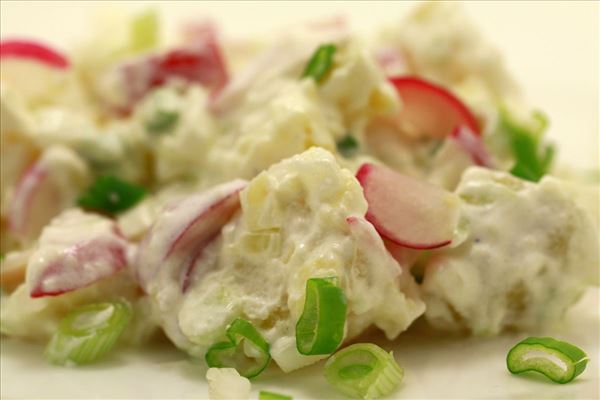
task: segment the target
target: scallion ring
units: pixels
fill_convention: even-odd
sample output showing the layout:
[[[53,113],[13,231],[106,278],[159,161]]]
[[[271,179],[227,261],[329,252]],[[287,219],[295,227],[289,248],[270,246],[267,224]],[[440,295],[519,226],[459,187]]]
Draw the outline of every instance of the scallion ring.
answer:
[[[93,363],[109,351],[114,345],[130,321],[132,314],[131,306],[122,301],[111,301],[107,302],[90,304],[76,309],[67,315],[60,323],[58,329],[52,337],[45,350],[45,358],[56,365],[79,365]]]
[[[205,356],[205,361],[209,367],[222,368],[235,368],[239,374],[247,378],[252,378],[260,374],[268,365],[271,359],[269,345],[255,327],[248,321],[241,318],[237,318],[228,327],[226,333],[229,341],[216,343],[210,347]]]
[[[589,359],[585,352],[575,345],[548,337],[530,337],[520,342],[511,349],[507,356],[507,366],[509,371],[514,374],[518,374],[528,371],[533,371],[541,373],[553,381],[562,384],[570,382],[584,371]]]
[[[260,391],[259,394],[259,400],[292,400],[292,397],[290,396],[280,394],[267,391]]]
[[[305,355],[318,355],[331,354],[336,350],[343,340],[347,306],[347,299],[342,289],[336,285],[336,278],[314,278],[307,281],[304,309],[296,325],[296,343],[299,353]]]
[[[391,393],[400,383],[403,377],[403,370],[397,363],[392,355],[376,345],[369,343],[353,344],[341,350],[329,358],[325,366],[325,376],[328,382],[341,392],[354,398],[375,399]]]

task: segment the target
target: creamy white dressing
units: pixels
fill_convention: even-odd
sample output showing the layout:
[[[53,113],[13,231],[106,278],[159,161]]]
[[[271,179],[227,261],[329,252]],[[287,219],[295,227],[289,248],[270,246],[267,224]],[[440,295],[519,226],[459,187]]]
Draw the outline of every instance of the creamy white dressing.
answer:
[[[593,222],[579,206],[562,190],[562,186],[555,180],[544,180],[538,184],[523,181],[503,172],[472,168],[464,174],[456,192],[462,200],[463,230],[469,233],[458,246],[433,251],[427,263],[423,287],[427,304],[426,318],[438,328],[469,331],[480,334],[496,334],[506,327],[525,329],[553,323],[578,299],[597,271],[599,253],[597,236]]]
[[[11,251],[2,265],[3,272],[27,265],[26,282],[1,300],[3,333],[34,339],[45,339],[54,332],[61,318],[78,305],[122,296],[132,302],[135,318],[125,340],[132,344],[149,340],[159,324],[176,346],[199,358],[211,344],[224,339],[226,326],[239,316],[252,322],[270,344],[272,358],[285,373],[319,361],[323,356],[302,356],[295,347],[295,324],[303,310],[306,279],[337,276],[349,302],[344,340],[349,341],[374,325],[393,340],[423,313],[435,328],[495,334],[506,328],[528,329],[555,322],[598,275],[598,215],[597,186],[588,191],[549,177],[534,185],[503,173],[474,168],[471,158],[451,141],[426,140],[386,125],[403,108],[403,101],[385,75],[386,70],[419,75],[445,86],[465,102],[479,120],[483,139],[503,171],[513,166],[505,138],[496,133],[498,103],[528,111],[495,49],[487,44],[453,4],[428,3],[369,42],[351,35],[343,24],[288,30],[271,45],[251,42],[243,55],[233,44],[225,43],[226,60],[234,65],[231,80],[220,93],[210,93],[203,85],[176,80],[152,91],[137,104],[129,104],[120,69],[132,54],[118,55],[125,41],[122,25],[99,38],[76,57],[77,73],[51,76],[48,85],[33,86],[33,94],[11,86],[13,81],[4,75],[0,86],[1,136],[0,227],[2,253]],[[461,219],[451,245],[421,258],[411,250],[397,258],[407,265],[400,265],[389,253],[375,227],[363,218],[368,206],[354,172],[365,162],[383,163],[399,171],[456,191],[461,199]],[[98,215],[70,209],[94,177],[109,174],[149,188],[149,197],[111,221]],[[196,229],[216,229],[214,235],[176,257],[169,256],[173,240],[185,230],[186,224],[234,189],[241,189],[239,210]],[[250,383],[232,371],[210,369],[207,375],[213,398],[246,398]],[[122,244],[128,266],[118,272],[109,256],[81,262],[74,249],[84,242]],[[322,43],[336,43],[332,69],[320,84],[301,75],[312,52]],[[102,277],[86,286],[55,297],[31,298],[32,282],[41,282],[40,289],[51,292],[92,277]],[[178,116],[164,132],[152,132],[147,123],[163,110]],[[350,133],[360,145],[355,156],[346,158],[337,151],[336,142]],[[408,270],[416,262],[425,266],[424,285],[417,285]],[[47,268],[60,258],[62,274],[45,276]],[[37,167],[46,178],[25,174]]]
[[[415,290],[409,289],[414,283],[411,276],[403,273],[398,265],[385,250],[382,240],[371,225],[363,219],[364,233],[353,236],[346,221],[346,217],[363,215],[367,209],[360,186],[350,172],[339,167],[331,154],[322,149],[314,148],[273,166],[252,180],[241,193],[241,213],[222,230],[223,239],[206,248],[197,271],[203,271],[186,293],[182,293],[176,273],[162,272],[151,280],[148,287],[162,318],[167,332],[177,344],[193,354],[201,352],[223,336],[226,326],[237,317],[246,318],[255,324],[273,346],[273,358],[284,370],[292,370],[316,361],[321,357],[305,357],[298,354],[292,341],[295,324],[303,309],[306,279],[317,277],[337,276],[348,300],[347,338],[352,338],[371,325],[379,326],[391,339],[396,336],[424,311],[424,306]],[[168,226],[186,225],[175,218],[160,218],[156,234],[169,231]],[[156,251],[165,239],[150,237],[153,243],[146,254]]]

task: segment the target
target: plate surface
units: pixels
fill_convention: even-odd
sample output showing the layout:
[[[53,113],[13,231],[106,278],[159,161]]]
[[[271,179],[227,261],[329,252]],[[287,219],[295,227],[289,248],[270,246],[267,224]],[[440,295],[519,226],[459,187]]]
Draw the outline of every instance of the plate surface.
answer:
[[[523,86],[528,98],[548,114],[551,120],[550,137],[558,143],[561,161],[581,167],[598,168],[598,135],[599,3],[551,2],[473,2],[464,6],[488,39],[502,51],[509,66]],[[406,373],[401,389],[391,396],[404,399],[415,398],[590,399],[600,397],[599,365],[600,357],[600,290],[591,288],[580,303],[570,311],[564,324],[553,331],[536,332],[573,341],[587,351],[591,359],[586,372],[571,384],[559,386],[534,377],[514,377],[505,368],[506,351],[529,332],[492,338],[459,338],[425,335],[418,325],[401,336],[395,343],[381,342],[387,348],[392,349]],[[77,369],[49,367],[42,359],[42,347],[2,337],[0,365],[0,398],[207,398],[207,390],[202,363],[190,363],[186,357],[169,346],[158,347],[148,351],[122,350],[100,365]],[[411,3],[373,2],[244,3],[207,1],[199,3],[186,2],[152,3],[164,16],[167,31],[174,31],[177,22],[209,16],[218,21],[227,35],[236,36],[267,32],[295,21],[306,21],[323,16],[346,15],[357,32],[370,32],[381,24],[399,21]],[[90,17],[99,10],[116,6],[107,2],[21,2],[1,1],[0,10],[0,32],[3,37],[14,35],[40,37],[63,47],[75,43],[85,30]],[[322,378],[322,363],[286,376],[273,368],[253,384],[253,398],[257,398],[257,390],[267,389],[292,395],[296,398],[339,398]],[[141,8],[145,2],[130,2],[119,6]]]

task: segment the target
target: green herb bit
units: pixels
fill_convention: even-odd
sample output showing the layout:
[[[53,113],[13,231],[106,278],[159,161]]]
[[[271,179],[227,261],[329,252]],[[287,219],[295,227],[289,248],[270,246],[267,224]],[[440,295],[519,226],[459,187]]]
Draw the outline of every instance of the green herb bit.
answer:
[[[341,350],[332,356],[325,365],[325,377],[329,383],[341,392],[353,398],[374,399],[384,396],[390,393],[399,385],[403,378],[404,372],[395,360],[392,353],[388,353],[377,345],[369,343],[361,343],[352,345]]]
[[[520,342],[511,349],[507,356],[507,367],[510,372],[514,374],[518,374],[528,371],[533,371],[541,373],[556,383],[563,384],[571,381],[585,370],[587,363],[589,359],[585,352],[575,345],[548,337],[530,337]]]
[[[294,399],[290,396],[280,394],[267,391],[260,391],[259,394],[259,400],[292,400]]]
[[[343,290],[336,285],[336,278],[314,278],[308,280],[306,284],[305,301],[303,312],[296,325],[296,343],[299,353],[305,355],[318,355],[331,354],[336,350],[343,340],[347,306],[347,300]]]
[[[52,337],[45,350],[45,358],[52,363],[65,366],[89,364],[95,362],[107,353],[114,345],[130,321],[132,314],[131,306],[123,301],[106,302],[91,304],[78,308],[67,315],[60,323],[58,329]]]
[[[157,13],[155,10],[150,9],[135,16],[131,22],[130,31],[130,47],[132,51],[136,53],[152,49],[158,45],[159,37],[159,21]]]
[[[319,84],[326,76],[333,66],[333,58],[336,51],[336,46],[333,44],[324,44],[319,47],[312,56],[307,65],[303,73],[302,78],[311,77]]]
[[[252,378],[260,374],[268,365],[271,359],[269,345],[258,331],[249,321],[239,318],[229,325],[226,332],[229,341],[216,343],[210,347],[205,356],[205,361],[209,367],[222,368],[233,368],[237,370],[239,374],[247,378]]]
[[[546,174],[550,167],[555,154],[554,146],[542,143],[542,137],[544,132],[548,125],[548,121],[546,117],[538,111],[534,112],[532,116],[535,122],[531,127],[514,121],[507,111],[503,109],[500,113],[500,126],[503,131],[507,133],[512,151],[515,158],[515,164],[510,172],[516,176],[527,180],[537,182]]]
[[[358,152],[359,148],[359,144],[355,137],[348,133],[347,135],[340,139],[336,144],[338,152],[347,158],[353,157]]]
[[[122,212],[130,208],[139,202],[147,193],[144,188],[121,180],[111,175],[99,176],[92,185],[78,200],[78,205],[83,208],[107,213],[108,214],[114,214]]]
[[[157,110],[155,114],[145,122],[145,127],[148,132],[155,134],[159,134],[167,132],[171,130],[177,123],[179,119],[179,113],[173,111]]]

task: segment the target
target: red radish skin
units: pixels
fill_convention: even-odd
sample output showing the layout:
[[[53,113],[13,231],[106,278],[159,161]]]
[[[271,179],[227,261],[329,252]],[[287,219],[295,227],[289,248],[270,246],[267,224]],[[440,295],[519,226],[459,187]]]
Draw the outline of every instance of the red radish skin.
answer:
[[[112,239],[99,239],[77,244],[64,250],[61,257],[55,260],[45,268],[39,279],[32,287],[29,295],[33,298],[48,296],[57,296],[81,288],[88,286],[101,279],[112,275],[127,266],[125,241],[117,238]],[[48,281],[62,281],[59,289],[46,289]],[[107,269],[92,268],[99,263],[105,263],[111,268]],[[75,262],[75,268],[72,267]]]
[[[86,213],[78,209],[74,208],[62,213],[51,221],[43,230],[38,240],[38,244],[28,260],[26,275],[26,282],[31,297],[55,296],[88,286],[99,280],[113,275],[128,265],[127,258],[130,243],[120,235],[114,221],[96,214]]]
[[[174,79],[198,83],[206,87],[212,91],[213,95],[221,90],[229,80],[226,64],[215,34],[205,31],[194,44],[185,48],[175,49],[163,54],[147,57],[122,66],[121,73],[124,87],[127,91],[129,105],[121,107],[127,113],[133,105],[143,98],[152,89],[159,87]]]
[[[36,163],[27,170],[16,186],[15,193],[11,200],[8,220],[9,224],[9,228],[14,234],[23,239],[29,238],[37,235],[44,225],[54,216],[60,212],[61,203],[59,191],[52,184],[49,179],[49,172],[42,163]]]
[[[447,138],[456,127],[462,125],[467,127],[476,134],[480,134],[478,122],[470,110],[454,95],[442,87],[417,77],[407,76],[390,78],[391,83],[395,86],[403,103],[402,109],[396,119],[401,129],[415,132],[426,137],[437,138]]]
[[[43,227],[62,211],[68,207],[72,206],[80,190],[86,185],[89,178],[87,168],[84,163],[70,150],[60,147],[52,147],[45,150],[39,158],[27,169],[16,183],[14,192],[9,202],[8,223],[9,230],[22,240],[27,241],[37,238]]]
[[[455,141],[463,150],[469,154],[476,165],[491,168],[493,168],[493,164],[491,155],[487,150],[481,136],[477,134],[468,127],[460,125],[456,127],[452,132],[450,139]]]
[[[239,206],[239,191],[242,189],[239,189],[234,192],[218,200],[197,216],[178,234],[172,243],[165,257],[165,260],[179,252],[185,252],[190,246],[194,246],[198,241],[198,237],[204,240],[207,236],[211,236],[211,230],[206,227],[221,227],[228,221]]]
[[[445,246],[451,243],[458,219],[458,200],[455,195],[440,188],[400,174],[386,167],[370,164],[363,164],[355,175],[362,187],[369,206],[365,218],[372,223],[378,232],[387,239],[401,246],[416,249],[433,249]]]
[[[66,69],[70,67],[70,64],[68,60],[64,55],[42,43],[31,40],[23,39],[9,39],[0,41],[0,60],[4,61],[10,59],[29,60],[41,63],[49,67],[59,69]]]
[[[188,257],[189,261],[186,263],[186,267],[182,271],[181,284],[182,292],[186,292],[190,283],[190,279],[195,267],[196,263],[202,256],[203,250],[219,235],[222,228],[239,208],[240,205],[239,196],[240,189],[224,197],[212,205],[203,212],[184,229],[174,241],[165,258],[168,263],[168,258],[180,256]]]
[[[161,268],[168,268],[173,269],[173,273],[178,276],[182,293],[188,290],[195,267],[203,255],[203,250],[219,236],[223,227],[239,209],[240,205],[239,193],[248,183],[244,181],[238,180],[218,186],[198,195],[192,196],[166,208],[162,218],[158,219],[154,226],[142,241],[138,251],[138,256],[136,262],[136,275],[141,285],[146,289],[149,282],[155,278]]]

